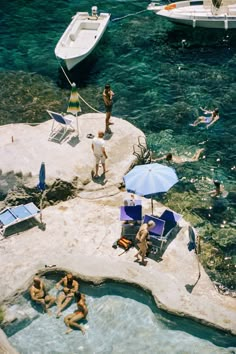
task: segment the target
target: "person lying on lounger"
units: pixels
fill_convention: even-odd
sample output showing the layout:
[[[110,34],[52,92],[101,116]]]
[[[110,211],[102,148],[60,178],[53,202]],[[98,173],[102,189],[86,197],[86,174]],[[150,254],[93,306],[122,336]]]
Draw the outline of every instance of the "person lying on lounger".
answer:
[[[67,327],[69,327],[65,333],[67,334],[71,332],[73,329],[73,328],[81,330],[82,333],[85,334],[85,330],[83,326],[81,326],[78,322],[83,319],[85,319],[88,313],[88,310],[85,299],[85,295],[80,293],[81,292],[76,292],[75,294],[75,298],[77,305],[77,309],[74,313],[70,314],[67,315],[64,319],[64,321]]]
[[[152,162],[155,162],[163,160],[167,160],[169,162],[180,163],[189,162],[193,162],[198,161],[201,154],[204,150],[204,148],[200,148],[202,149],[198,149],[192,157],[185,157],[175,156],[171,154],[173,153],[168,153],[168,154],[162,157],[152,160]]]
[[[73,273],[69,273],[64,277],[55,285],[58,290],[61,285],[63,286],[63,291],[59,294],[57,302],[58,311],[57,312],[57,317],[61,316],[61,313],[68,305],[73,299],[74,298],[74,294],[78,291],[79,287],[79,283],[75,280],[72,274]]]
[[[48,294],[47,294],[45,285],[43,281],[38,277],[34,277],[32,286],[30,288],[30,295],[31,299],[42,306],[44,312],[50,313],[48,309],[56,302],[56,298]]]
[[[219,112],[218,108],[216,108],[212,111],[206,110],[202,108],[201,109],[204,113],[204,115],[199,117],[191,124],[189,125],[194,126],[196,126],[202,123],[204,124],[208,124],[205,126],[208,128],[212,125],[220,118],[219,113]]]

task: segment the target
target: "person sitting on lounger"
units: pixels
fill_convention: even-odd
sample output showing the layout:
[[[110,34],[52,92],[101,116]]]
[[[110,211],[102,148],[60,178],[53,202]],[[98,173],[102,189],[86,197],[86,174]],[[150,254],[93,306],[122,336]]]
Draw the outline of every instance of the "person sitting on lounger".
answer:
[[[219,116],[219,112],[218,108],[216,108],[212,111],[206,110],[202,108],[201,108],[204,113],[204,115],[197,118],[193,123],[189,125],[196,126],[202,123],[204,124],[208,124],[205,126],[208,128],[213,124],[220,118]]]
[[[146,265],[146,263],[144,260],[144,259],[146,256],[147,251],[149,243],[148,244],[149,234],[149,230],[150,230],[155,227],[155,223],[153,220],[149,220],[148,223],[145,223],[140,227],[138,232],[136,236],[137,245],[139,249],[138,253],[135,256],[139,262],[139,256],[141,256],[141,264]]]
[[[48,294],[47,294],[45,285],[43,281],[38,277],[34,277],[32,286],[30,288],[30,295],[31,299],[42,306],[44,312],[50,313],[48,309],[56,302],[56,298]]]
[[[77,310],[72,314],[68,314],[64,319],[64,321],[67,327],[69,327],[67,331],[65,333],[67,334],[71,332],[73,327],[78,329],[82,331],[83,334],[85,334],[85,330],[84,327],[77,323],[81,320],[84,319],[85,319],[88,313],[88,310],[85,299],[85,295],[80,293],[81,292],[76,292],[75,294],[75,298],[77,305]]]
[[[69,273],[64,277],[55,285],[58,290],[61,285],[63,286],[63,291],[59,294],[57,302],[58,311],[57,312],[57,317],[61,316],[61,313],[68,305],[73,300],[74,296],[74,294],[78,291],[79,287],[79,283],[75,280],[72,274],[73,273]]]
[[[180,163],[189,162],[193,162],[198,161],[201,154],[204,150],[204,148],[200,148],[202,149],[198,149],[192,157],[185,157],[175,156],[171,154],[173,153],[168,153],[168,154],[162,157],[152,160],[152,162],[155,162],[163,160],[167,160],[169,162]]]

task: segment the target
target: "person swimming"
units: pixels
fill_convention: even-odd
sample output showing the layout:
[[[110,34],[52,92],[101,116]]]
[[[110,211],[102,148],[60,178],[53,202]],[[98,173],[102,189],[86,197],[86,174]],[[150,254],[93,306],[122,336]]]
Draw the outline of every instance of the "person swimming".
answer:
[[[211,197],[217,197],[223,194],[224,190],[224,187],[219,180],[213,180],[214,186],[215,186],[215,190],[209,192],[209,193]]]
[[[167,154],[159,158],[152,160],[152,162],[158,162],[156,161],[166,160],[169,162],[178,163],[193,162],[198,161],[201,154],[204,150],[204,148],[200,148],[202,149],[198,149],[192,157],[188,157],[182,156],[184,157],[178,156],[176,156],[171,153],[167,153]]]
[[[208,128],[213,124],[220,118],[219,116],[219,112],[218,108],[216,108],[212,111],[206,110],[202,108],[201,108],[204,113],[204,116],[201,116],[196,119],[192,124],[189,125],[194,126],[196,126],[202,123],[207,125],[206,127]]]

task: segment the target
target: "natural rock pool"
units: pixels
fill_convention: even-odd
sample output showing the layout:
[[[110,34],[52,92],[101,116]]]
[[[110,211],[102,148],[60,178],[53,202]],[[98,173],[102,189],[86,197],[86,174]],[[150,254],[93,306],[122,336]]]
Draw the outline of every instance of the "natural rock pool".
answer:
[[[65,310],[62,317],[56,319],[56,306],[52,307],[52,315],[43,314],[38,307],[31,303],[28,293],[20,295],[8,308],[5,319],[14,320],[10,324],[2,326],[10,342],[21,354],[86,353],[101,353],[105,354],[112,353],[189,353],[236,353],[236,338],[224,333],[199,324],[193,321],[168,314],[158,309],[151,295],[136,287],[125,284],[112,282],[96,285],[80,282],[80,291],[86,295],[89,312],[87,319],[83,324],[87,333],[83,336],[81,332],[76,330],[67,335],[65,333],[66,329],[63,318],[66,314],[71,313],[77,308],[75,303]],[[58,278],[47,276],[44,281],[52,294],[58,294],[54,287]]]

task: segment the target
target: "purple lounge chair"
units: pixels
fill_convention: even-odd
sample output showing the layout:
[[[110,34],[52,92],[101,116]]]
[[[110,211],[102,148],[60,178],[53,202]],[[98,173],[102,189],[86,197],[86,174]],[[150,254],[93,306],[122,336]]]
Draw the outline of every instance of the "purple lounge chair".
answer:
[[[142,219],[142,205],[137,205],[133,206],[121,206],[120,209],[120,220],[123,221],[141,221]]]

